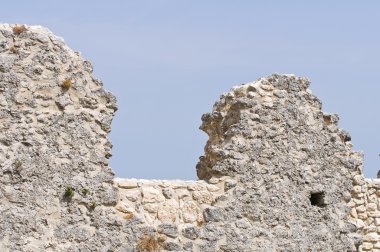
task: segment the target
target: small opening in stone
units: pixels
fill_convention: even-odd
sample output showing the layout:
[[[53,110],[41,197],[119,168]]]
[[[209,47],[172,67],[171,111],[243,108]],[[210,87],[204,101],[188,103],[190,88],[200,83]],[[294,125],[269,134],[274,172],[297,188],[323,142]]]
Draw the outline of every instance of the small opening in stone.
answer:
[[[314,192],[316,193],[311,193],[310,195],[310,199],[311,205],[317,206],[320,207],[324,207],[326,206],[324,198],[325,195],[324,192]]]

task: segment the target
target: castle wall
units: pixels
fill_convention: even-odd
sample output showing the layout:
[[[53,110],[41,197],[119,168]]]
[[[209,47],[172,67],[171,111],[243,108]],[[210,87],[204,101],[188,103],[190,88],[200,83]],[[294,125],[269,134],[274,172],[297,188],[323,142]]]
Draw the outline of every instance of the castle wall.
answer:
[[[359,238],[362,239],[362,244],[359,248],[359,251],[380,251],[380,179],[369,179],[365,178],[361,175],[356,175],[353,179],[352,199],[349,203],[351,210],[350,217],[352,222],[358,229],[360,235]]]
[[[306,78],[277,74],[235,87],[221,96],[210,113],[203,114],[201,129],[209,135],[204,154],[195,168],[200,181],[181,181],[116,179],[108,161],[111,156],[111,144],[108,138],[114,113],[117,109],[115,97],[103,89],[102,83],[92,76],[92,65],[65,45],[64,41],[42,27],[0,24],[0,251],[9,251],[100,251],[104,252],[171,251],[217,252],[290,251],[377,251],[379,246],[377,229],[378,221],[378,180],[367,180],[362,177],[363,156],[352,150],[350,134],[338,127],[339,116],[322,113],[321,101],[308,89],[310,82]]]
[[[236,181],[226,176],[219,179],[213,179],[210,184],[203,181],[159,180],[125,179],[119,178],[115,179],[115,186],[119,188],[120,198],[118,203],[115,208],[118,215],[127,220],[135,217],[141,219],[159,231],[157,239],[163,244],[167,243],[184,244],[190,247],[190,243],[196,243],[200,238],[199,228],[206,223],[203,214],[205,209],[212,207],[218,197],[222,197],[231,185],[236,185]],[[358,251],[380,251],[380,179],[368,179],[363,177],[363,175],[356,175],[353,179],[352,197],[348,205],[351,209],[350,216],[350,222],[358,228],[358,234],[357,239],[361,240]]]

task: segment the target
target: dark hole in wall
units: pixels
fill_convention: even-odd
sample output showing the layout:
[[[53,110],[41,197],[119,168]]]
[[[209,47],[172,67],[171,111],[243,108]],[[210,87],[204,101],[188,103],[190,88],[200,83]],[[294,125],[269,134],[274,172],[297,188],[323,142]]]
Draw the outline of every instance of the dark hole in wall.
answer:
[[[323,192],[315,192],[310,194],[310,199],[311,205],[317,206],[320,207],[324,207],[326,206],[324,196],[325,198],[325,193]]]

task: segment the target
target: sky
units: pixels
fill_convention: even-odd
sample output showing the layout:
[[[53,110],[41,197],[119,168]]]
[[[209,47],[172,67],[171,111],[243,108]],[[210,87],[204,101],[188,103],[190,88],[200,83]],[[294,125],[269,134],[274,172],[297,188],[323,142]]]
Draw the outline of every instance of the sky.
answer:
[[[19,0],[15,1],[3,1],[0,22],[46,26],[58,36],[63,37],[68,45],[94,64],[94,75],[103,81],[105,88],[117,96],[119,109],[114,119],[110,136],[114,146],[111,165],[118,177],[157,179],[196,179],[195,167],[207,140],[207,135],[198,129],[201,123],[201,114],[211,111],[212,106],[222,93],[234,86],[276,73],[291,73],[309,78],[312,82],[310,89],[322,100],[324,112],[338,113],[341,119],[340,126],[351,133],[354,150],[363,151],[365,158],[364,174],[368,177],[375,177],[380,167],[380,118],[378,109],[380,105],[380,31],[380,1],[327,0],[313,1],[276,1],[178,0],[132,1],[128,0],[88,1]]]

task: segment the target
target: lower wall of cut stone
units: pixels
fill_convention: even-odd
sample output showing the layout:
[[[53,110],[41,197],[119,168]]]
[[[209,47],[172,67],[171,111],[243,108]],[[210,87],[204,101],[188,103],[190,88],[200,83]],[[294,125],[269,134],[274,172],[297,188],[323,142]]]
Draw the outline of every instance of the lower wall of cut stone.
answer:
[[[199,234],[199,227],[203,226],[207,220],[205,220],[204,213],[208,208],[212,208],[213,203],[224,194],[226,188],[228,188],[236,182],[228,177],[215,178],[209,183],[202,181],[159,180],[115,179],[114,184],[119,188],[119,202],[115,207],[117,215],[127,220],[136,218],[142,221],[147,226],[152,228],[157,231],[159,237],[151,237],[163,246],[163,250],[175,251],[178,244],[183,244],[181,250],[185,250],[188,243],[188,251],[193,251],[192,244],[197,242]],[[140,245],[136,244],[137,248]]]
[[[380,251],[380,179],[367,179],[360,175],[356,175],[353,180],[353,184],[352,199],[349,204],[351,208],[351,222],[356,225],[363,243],[359,246],[359,251]]]
[[[167,244],[186,244],[187,239],[195,243],[198,236],[196,229],[204,224],[204,211],[208,208],[210,208],[218,197],[223,197],[226,187],[231,184],[237,183],[228,177],[224,177],[219,179],[215,179],[208,183],[204,181],[156,180],[128,179],[115,179],[114,184],[119,190],[120,199],[118,203],[115,207],[117,215],[127,220],[137,218],[147,225],[155,229],[159,235],[155,238],[159,242]],[[358,229],[358,239],[362,239],[357,251],[380,251],[380,179],[367,179],[360,175],[356,175],[353,180],[353,185],[352,198],[348,205],[351,209],[350,220]]]

